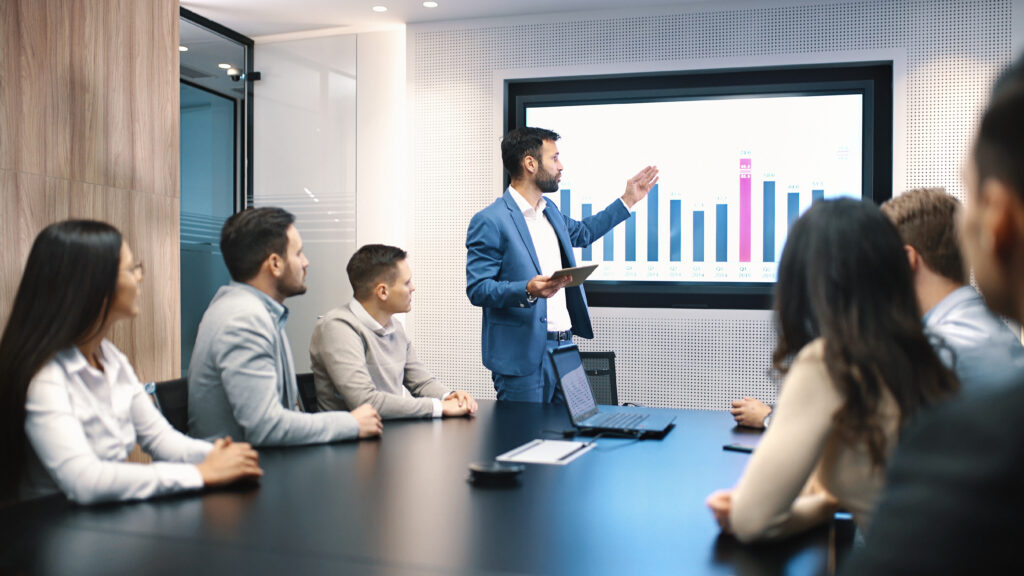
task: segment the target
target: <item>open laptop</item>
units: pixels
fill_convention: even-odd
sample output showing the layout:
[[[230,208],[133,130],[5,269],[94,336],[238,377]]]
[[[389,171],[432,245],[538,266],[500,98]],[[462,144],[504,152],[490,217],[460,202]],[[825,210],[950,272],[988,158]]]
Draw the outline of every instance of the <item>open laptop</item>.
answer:
[[[664,436],[674,425],[675,416],[615,406],[599,406],[596,402],[580,358],[576,345],[566,345],[549,351],[551,356],[572,424],[582,432],[659,438]]]

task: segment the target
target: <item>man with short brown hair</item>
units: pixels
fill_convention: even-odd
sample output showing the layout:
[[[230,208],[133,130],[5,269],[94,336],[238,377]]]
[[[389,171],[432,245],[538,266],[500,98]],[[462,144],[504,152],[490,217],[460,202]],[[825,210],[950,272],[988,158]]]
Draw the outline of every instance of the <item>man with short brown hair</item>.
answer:
[[[884,203],[881,209],[896,227],[902,239],[913,276],[914,285],[926,332],[940,340],[935,343],[940,356],[957,374],[967,393],[1015,382],[1024,371],[1024,348],[1015,334],[986,307],[984,300],[976,290],[967,284],[967,275],[960,247],[957,221],[961,211],[960,203],[941,188],[919,188],[904,193]]]

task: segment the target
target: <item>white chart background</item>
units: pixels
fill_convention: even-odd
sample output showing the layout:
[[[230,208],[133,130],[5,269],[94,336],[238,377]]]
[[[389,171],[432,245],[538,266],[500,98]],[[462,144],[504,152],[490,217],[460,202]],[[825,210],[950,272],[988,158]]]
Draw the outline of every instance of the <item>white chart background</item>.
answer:
[[[633,207],[636,228],[635,261],[627,261],[627,223],[620,224],[611,235],[615,255],[611,261],[605,261],[605,239],[593,243],[591,259],[585,259],[583,249],[576,248],[577,262],[601,262],[592,280],[625,280],[747,282],[773,282],[788,229],[788,193],[799,193],[801,213],[811,206],[813,189],[824,190],[824,198],[862,197],[862,95],[752,97],[528,108],[526,124],[555,130],[562,138],[557,142],[564,169],[561,190],[570,190],[570,216],[581,219],[582,204],[591,204],[595,213],[622,194],[625,180],[649,163],[659,166],[656,260],[648,261],[648,241],[651,197]],[[750,261],[740,262],[740,158],[751,159]],[[774,181],[774,257],[769,261],[764,260],[764,181]],[[681,201],[680,261],[671,261],[670,200]],[[718,262],[716,205],[727,204],[726,261]],[[694,211],[704,211],[703,262],[694,260]],[[561,192],[548,195],[565,213]]]

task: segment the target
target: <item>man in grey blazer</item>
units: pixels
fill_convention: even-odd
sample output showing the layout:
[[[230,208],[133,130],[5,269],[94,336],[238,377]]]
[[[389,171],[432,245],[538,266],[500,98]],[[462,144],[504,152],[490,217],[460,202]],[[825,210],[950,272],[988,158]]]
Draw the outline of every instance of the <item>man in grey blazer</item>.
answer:
[[[372,406],[361,406],[350,412],[305,413],[300,405],[292,352],[284,329],[289,313],[283,302],[288,297],[305,293],[305,270],[309,263],[302,251],[302,240],[294,224],[294,216],[283,209],[266,207],[246,210],[229,217],[222,230],[221,251],[233,281],[219,290],[201,320],[189,371],[189,431],[192,436],[209,439],[227,436],[259,446],[315,444],[380,435],[382,429],[380,417]]]
[[[440,384],[418,358],[400,323],[392,316],[410,311],[415,288],[405,251],[396,247],[374,244],[361,247],[350,259],[346,269],[355,295],[348,305],[330,311],[315,326],[309,348],[320,410],[343,410],[363,404],[372,405],[383,418],[434,418],[475,414],[478,405],[471,395],[461,390],[452,392]]]

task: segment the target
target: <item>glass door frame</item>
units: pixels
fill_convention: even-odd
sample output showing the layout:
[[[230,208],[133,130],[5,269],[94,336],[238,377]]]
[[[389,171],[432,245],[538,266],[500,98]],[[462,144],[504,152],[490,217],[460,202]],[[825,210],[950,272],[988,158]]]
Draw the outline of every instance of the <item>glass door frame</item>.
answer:
[[[180,6],[180,18],[242,45],[245,53],[245,60],[243,74],[244,95],[240,108],[236,106],[235,187],[233,202],[235,213],[253,205],[253,157],[254,93],[253,89],[254,45],[253,40],[185,8]],[[179,80],[184,84],[236,100],[234,96],[200,86],[183,79]],[[237,118],[239,111],[242,118]]]

